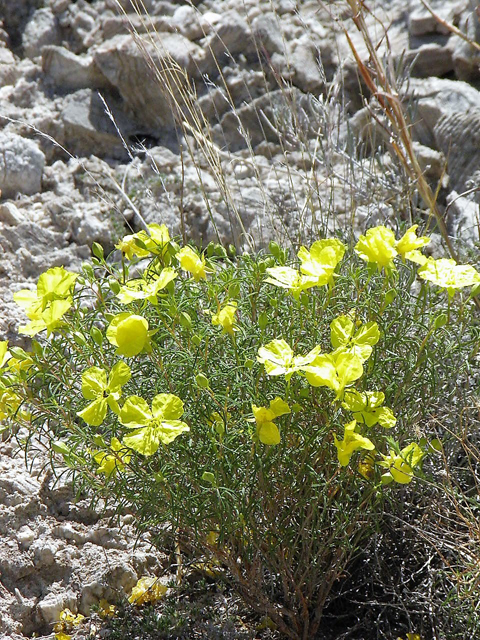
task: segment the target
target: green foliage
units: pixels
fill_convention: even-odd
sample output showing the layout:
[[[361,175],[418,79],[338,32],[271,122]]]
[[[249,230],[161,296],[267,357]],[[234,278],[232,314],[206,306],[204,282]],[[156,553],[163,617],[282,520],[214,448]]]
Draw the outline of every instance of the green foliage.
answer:
[[[204,255],[171,242],[165,227],[155,226],[127,237],[118,246],[123,255],[119,264],[95,248],[94,256],[79,275],[61,271],[42,279],[60,278],[62,286],[57,297],[49,290],[19,297],[32,322],[26,332],[39,334],[31,353],[1,347],[0,418],[49,439],[52,457],[69,466],[79,486],[133,511],[139,529],[151,531],[159,547],[176,541],[184,552],[207,563],[228,580],[249,605],[270,618],[286,638],[315,637],[331,590],[380,523],[385,502],[397,500],[401,486],[427,478],[421,466],[430,457],[433,470],[442,448],[430,426],[439,404],[452,403],[478,337],[470,321],[470,299],[454,305],[452,290],[467,286],[464,279],[432,280],[449,294],[415,278],[420,251],[429,239],[417,238],[413,227],[399,241],[384,227],[369,230],[354,249],[335,239],[321,240],[299,251],[297,260],[275,245],[269,253],[231,258],[211,250]],[[468,287],[480,277],[468,270]]]

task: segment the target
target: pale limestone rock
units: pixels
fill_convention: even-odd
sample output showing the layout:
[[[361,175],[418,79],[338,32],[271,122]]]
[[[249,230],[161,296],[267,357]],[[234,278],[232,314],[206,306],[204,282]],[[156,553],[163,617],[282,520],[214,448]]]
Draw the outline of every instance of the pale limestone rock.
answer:
[[[19,193],[29,195],[40,191],[43,171],[45,163],[45,156],[35,141],[17,135],[0,132],[0,167],[0,188],[3,198],[10,198]]]
[[[45,45],[42,50],[42,70],[48,80],[55,86],[62,90],[75,90],[83,88],[98,89],[111,87],[111,85],[100,71],[90,55],[76,55],[63,47],[52,45]]]
[[[143,44],[160,74],[160,77],[155,77],[133,37],[129,35],[115,37],[105,43],[95,51],[94,59],[103,74],[119,92],[134,116],[146,126],[155,129],[173,125],[172,106],[162,82],[169,83],[169,75],[161,71],[166,67],[172,69],[172,61],[179,66],[178,81],[182,82],[182,70],[195,75],[197,71],[197,62],[201,57],[201,49],[179,33],[163,33],[156,36],[154,44],[146,39]],[[176,87],[172,86],[173,93],[180,99],[179,93]]]
[[[30,58],[34,58],[40,55],[44,46],[48,44],[60,44],[61,40],[61,31],[57,19],[49,8],[43,8],[37,10],[30,19],[23,33],[22,39],[22,43],[25,55]]]

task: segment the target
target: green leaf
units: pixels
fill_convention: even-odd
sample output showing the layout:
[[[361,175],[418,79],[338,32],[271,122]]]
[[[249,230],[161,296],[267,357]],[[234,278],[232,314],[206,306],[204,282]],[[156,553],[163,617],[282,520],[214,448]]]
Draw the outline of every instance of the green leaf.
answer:
[[[215,476],[213,473],[205,471],[202,475],[202,480],[203,480],[214,486],[216,485],[216,481]]]
[[[92,327],[90,331],[90,335],[95,343],[99,346],[101,346],[103,342],[103,333],[96,327]]]
[[[56,440],[51,443],[51,446],[52,450],[63,455],[67,455],[71,453],[71,450],[69,446],[64,442],[60,440]]]
[[[208,379],[204,374],[200,373],[195,376],[196,385],[197,384],[201,389],[205,389],[208,388],[210,383]]]
[[[92,254],[100,260],[103,260],[104,256],[104,252],[103,247],[98,243],[93,241],[92,246]]]
[[[435,319],[434,324],[434,328],[437,329],[441,328],[447,324],[448,320],[448,316],[445,314],[439,314]]]

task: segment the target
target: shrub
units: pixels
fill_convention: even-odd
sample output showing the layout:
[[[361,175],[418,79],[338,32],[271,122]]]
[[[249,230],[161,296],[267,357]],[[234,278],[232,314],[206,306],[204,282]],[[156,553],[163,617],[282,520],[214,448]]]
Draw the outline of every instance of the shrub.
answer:
[[[53,464],[67,464],[78,487],[134,513],[139,530],[150,531],[158,546],[180,546],[185,559],[229,581],[248,604],[271,619],[285,638],[315,638],[332,588],[344,579],[349,567],[382,521],[386,503],[397,503],[402,486],[425,479],[424,459],[441,462],[442,445],[431,422],[439,406],[453,403],[475,341],[469,319],[472,298],[455,299],[456,290],[479,283],[480,275],[471,267],[425,257],[420,250],[428,241],[411,228],[399,241],[385,226],[369,229],[353,248],[334,238],[319,240],[293,257],[273,242],[264,254],[229,256],[222,246],[209,245],[202,255],[190,246],[178,247],[164,226],[153,225],[120,241],[121,263],[95,245],[91,262],[77,275],[56,266],[40,276],[36,292],[22,291],[14,296],[31,321],[20,331],[35,338],[30,352],[1,343],[1,416],[11,429],[28,428],[25,447],[48,446]]]

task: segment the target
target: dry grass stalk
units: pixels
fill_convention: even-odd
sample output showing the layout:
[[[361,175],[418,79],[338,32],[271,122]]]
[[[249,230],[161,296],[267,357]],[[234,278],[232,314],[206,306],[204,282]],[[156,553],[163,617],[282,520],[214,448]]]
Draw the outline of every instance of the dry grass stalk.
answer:
[[[466,34],[459,29],[451,23],[444,19],[439,16],[433,9],[429,3],[425,0],[421,0],[422,3],[436,21],[443,27],[452,33],[456,35],[465,41],[478,51],[480,52],[480,44],[476,42]],[[476,9],[480,20],[480,6]]]
[[[371,36],[365,18],[365,13],[369,11],[363,0],[346,0],[352,12],[352,18],[355,25],[361,34],[369,54],[370,68],[363,62],[345,26],[343,28],[348,43],[353,54],[361,76],[372,95],[378,102],[391,125],[393,135],[390,143],[401,162],[407,173],[417,183],[419,194],[435,219],[452,258],[457,259],[456,253],[450,239],[446,225],[442,215],[438,208],[435,195],[424,175],[420,166],[414,150],[413,141],[410,131],[411,125],[407,120],[396,85],[395,80],[387,71],[378,53],[378,49]]]

